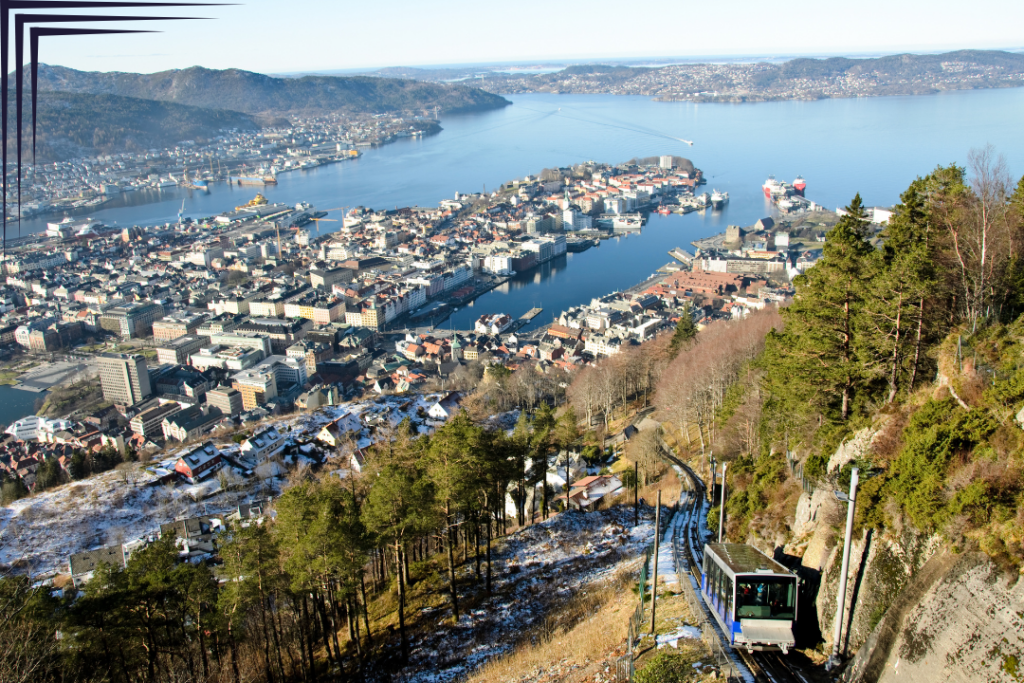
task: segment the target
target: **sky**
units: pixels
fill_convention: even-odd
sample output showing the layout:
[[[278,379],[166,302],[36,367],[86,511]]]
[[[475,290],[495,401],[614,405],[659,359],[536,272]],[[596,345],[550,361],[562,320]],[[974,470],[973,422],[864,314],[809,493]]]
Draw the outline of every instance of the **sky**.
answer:
[[[1019,0],[974,0],[968,5],[950,0],[807,0],[780,4],[756,0],[725,0],[700,4],[687,0],[650,0],[637,4],[608,0],[520,0],[514,3],[471,0],[374,0],[370,2],[339,2],[335,0],[248,0],[236,6],[119,10],[115,13],[210,17],[204,21],[144,22],[129,28],[157,29],[160,33],[108,36],[43,37],[40,44],[40,61],[88,71],[126,71],[147,73],[197,65],[219,69],[235,67],[267,74],[403,66],[685,57],[865,54],[940,51],[954,49],[1024,49],[1024,3]]]

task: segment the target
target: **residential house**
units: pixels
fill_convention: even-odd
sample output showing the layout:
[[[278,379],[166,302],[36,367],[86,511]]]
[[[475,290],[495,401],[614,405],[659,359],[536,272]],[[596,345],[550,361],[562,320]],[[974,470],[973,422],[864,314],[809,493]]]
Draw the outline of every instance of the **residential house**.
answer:
[[[224,415],[218,408],[205,405],[197,405],[185,409],[165,419],[162,423],[162,429],[165,439],[175,439],[183,442],[201,435],[221,420]]]
[[[273,455],[283,450],[285,443],[285,436],[274,427],[267,427],[258,431],[243,442],[240,450],[242,456],[250,458],[258,464],[263,462]]]
[[[444,396],[430,407],[427,412],[432,419],[445,421],[455,415],[460,410],[461,395],[457,392],[450,392]]]
[[[223,466],[224,462],[221,454],[210,440],[193,448],[179,458],[175,465],[175,470],[183,477],[193,484],[211,475]]]

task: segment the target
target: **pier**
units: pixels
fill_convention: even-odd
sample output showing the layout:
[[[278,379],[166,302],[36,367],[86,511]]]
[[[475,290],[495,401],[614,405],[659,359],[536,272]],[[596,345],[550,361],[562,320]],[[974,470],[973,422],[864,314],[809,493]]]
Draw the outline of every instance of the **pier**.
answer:
[[[536,307],[521,316],[520,320],[528,322],[543,312],[543,308]]]

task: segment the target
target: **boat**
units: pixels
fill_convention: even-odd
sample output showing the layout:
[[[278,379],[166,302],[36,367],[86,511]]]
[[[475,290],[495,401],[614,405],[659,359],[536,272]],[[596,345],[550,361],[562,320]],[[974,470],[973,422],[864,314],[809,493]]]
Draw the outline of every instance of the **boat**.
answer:
[[[261,176],[241,176],[239,177],[233,177],[229,180],[232,184],[245,185],[263,186],[267,184],[265,178]]]
[[[641,228],[643,225],[643,218],[637,215],[616,215],[612,221],[612,227],[615,229],[632,229]]]
[[[165,180],[160,180],[155,182],[153,186],[156,188],[160,189],[172,187],[175,187],[179,184],[174,180],[169,179]]]
[[[662,206],[657,209],[657,213],[661,214],[662,215],[668,215],[671,213],[671,209],[667,206]]]
[[[773,175],[769,175],[762,187],[766,198],[771,199],[775,196],[780,195],[784,195],[786,192],[784,184],[777,181]]]
[[[712,192],[710,200],[713,210],[719,210],[728,202],[729,198],[728,192],[719,192],[717,189]]]
[[[806,186],[806,182],[804,178],[798,175],[793,182],[793,187],[797,194],[804,197],[804,193]]]
[[[256,207],[265,205],[269,203],[268,201],[262,194],[258,193],[255,198],[243,205],[235,206],[236,210],[243,210]]]
[[[705,192],[698,195],[695,199],[696,203],[701,207],[706,208],[710,203],[710,198],[709,193]]]

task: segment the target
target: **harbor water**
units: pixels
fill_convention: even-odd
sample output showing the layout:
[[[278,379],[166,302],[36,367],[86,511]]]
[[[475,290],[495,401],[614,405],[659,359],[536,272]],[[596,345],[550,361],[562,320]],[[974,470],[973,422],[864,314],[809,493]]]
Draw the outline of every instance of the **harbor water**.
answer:
[[[928,173],[939,164],[965,163],[969,149],[991,144],[1008,158],[1011,173],[1024,173],[1024,136],[1020,135],[1019,114],[1024,108],[1024,88],[950,92],[926,96],[844,99],[743,104],[704,104],[659,102],[643,97],[584,95],[511,95],[513,105],[497,111],[442,117],[443,132],[434,136],[404,139],[366,152],[358,159],[279,175],[279,184],[261,189],[270,201],[293,203],[309,201],[321,209],[360,205],[381,209],[415,205],[434,205],[457,192],[489,191],[508,180],[589,160],[614,163],[640,157],[668,154],[688,157],[707,174],[707,190],[728,191],[730,200],[721,211],[662,217],[654,215],[642,234],[605,241],[600,247],[561,258],[519,276],[455,314],[450,324],[465,330],[479,314],[503,312],[518,317],[537,305],[545,310],[530,326],[547,323],[564,308],[639,282],[670,259],[666,252],[677,245],[688,249],[690,240],[722,231],[729,224],[746,226],[771,212],[760,187],[769,173],[786,182],[801,174],[807,181],[807,197],[830,210],[844,205],[859,191],[867,205],[891,206],[914,177]],[[176,188],[129,193],[96,211],[82,212],[112,225],[174,223],[184,198],[186,217],[210,216],[250,200],[258,188],[213,184],[209,194]],[[45,218],[23,222],[22,230],[35,233],[45,228]],[[324,231],[337,229],[338,223],[322,223]],[[679,139],[693,140],[692,148]]]

